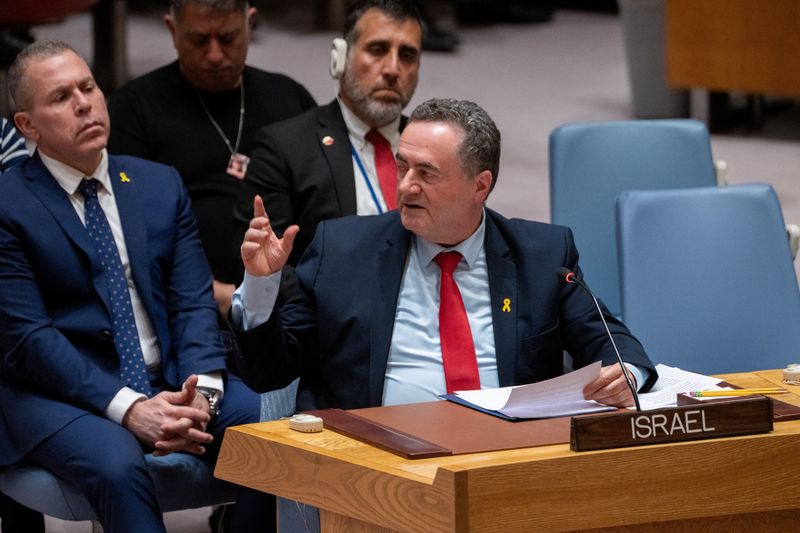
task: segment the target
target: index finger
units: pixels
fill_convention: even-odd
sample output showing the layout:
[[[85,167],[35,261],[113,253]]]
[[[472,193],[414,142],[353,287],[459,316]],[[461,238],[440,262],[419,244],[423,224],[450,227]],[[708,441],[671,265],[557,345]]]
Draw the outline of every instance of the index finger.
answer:
[[[263,200],[259,194],[254,197],[254,205],[253,203],[254,211],[254,217],[266,217],[266,211],[264,205]]]
[[[210,416],[201,410],[193,407],[185,406],[169,406],[164,409],[164,411],[167,415],[175,420],[182,418],[186,418],[199,423],[205,423],[210,420]]]
[[[179,420],[162,424],[160,428],[165,435],[170,435],[182,437],[196,442],[205,443],[209,443],[214,440],[213,436],[205,431],[194,426],[193,421],[186,419],[181,419]]]

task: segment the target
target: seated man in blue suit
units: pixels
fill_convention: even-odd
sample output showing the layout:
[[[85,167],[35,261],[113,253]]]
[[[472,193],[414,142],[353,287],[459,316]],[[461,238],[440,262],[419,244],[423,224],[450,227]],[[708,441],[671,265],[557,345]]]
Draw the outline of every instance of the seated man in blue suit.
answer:
[[[33,157],[2,176],[0,189],[0,466],[26,458],[45,467],[87,495],[106,532],[165,532],[152,481],[145,466],[143,449],[157,454],[189,452],[214,461],[225,426],[259,420],[259,398],[226,371],[212,294],[212,276],[199,241],[188,198],[175,169],[135,158],[109,156],[105,149],[110,124],[104,98],[85,62],[63,41],[38,41],[20,53],[9,71],[9,87],[19,110],[15,117],[16,127],[39,147]]]
[[[380,216],[346,218],[322,222],[296,270],[299,286],[294,296],[278,307],[274,305],[281,269],[290,254],[298,226],[289,227],[280,239],[272,231],[261,197],[254,198],[254,214],[240,250],[247,276],[234,297],[232,316],[242,354],[239,368],[245,381],[258,391],[283,387],[299,375],[298,410],[339,407],[345,409],[429,401],[454,390],[511,386],[552,378],[563,373],[562,351],[569,351],[577,368],[602,360],[600,376],[583,390],[585,397],[616,406],[632,405],[633,398],[591,297],[576,284],[562,285],[555,274],[563,266],[579,273],[577,252],[569,228],[503,217],[483,205],[498,176],[501,134],[485,111],[472,102],[434,98],[417,107],[402,134],[397,155],[398,175],[397,210]],[[622,323],[605,311],[610,330],[640,391],[649,389],[658,377],[643,348]]]

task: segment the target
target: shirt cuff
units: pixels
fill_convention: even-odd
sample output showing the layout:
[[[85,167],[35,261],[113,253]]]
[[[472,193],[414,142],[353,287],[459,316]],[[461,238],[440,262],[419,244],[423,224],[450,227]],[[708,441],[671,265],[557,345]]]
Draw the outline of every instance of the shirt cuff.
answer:
[[[253,276],[245,272],[244,279],[241,286],[237,288],[232,297],[231,319],[234,325],[245,331],[251,330],[267,322],[275,305],[279,291],[281,278],[281,272],[279,271],[265,277]]]
[[[221,372],[217,371],[206,374],[199,374],[198,377],[197,388],[211,389],[217,391],[219,394],[219,400],[221,401],[224,394],[224,383]]]
[[[107,406],[104,413],[107,418],[121,425],[124,417],[127,412],[134,403],[141,399],[147,399],[147,396],[128,387],[122,387]]]
[[[637,391],[638,392],[647,380],[647,371],[639,366],[627,363],[624,364],[634,377],[636,381]]]

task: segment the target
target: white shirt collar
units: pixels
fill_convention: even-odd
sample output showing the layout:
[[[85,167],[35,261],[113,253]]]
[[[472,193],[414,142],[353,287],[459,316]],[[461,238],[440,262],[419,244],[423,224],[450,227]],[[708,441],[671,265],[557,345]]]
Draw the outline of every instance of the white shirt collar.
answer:
[[[414,236],[414,245],[416,248],[423,265],[428,265],[439,253],[447,251],[457,251],[462,255],[467,264],[468,268],[472,268],[476,262],[484,242],[486,214],[484,209],[481,222],[477,229],[471,235],[461,242],[454,246],[450,247],[444,247],[426,240],[418,236]]]
[[[351,109],[338,97],[337,98],[346,125],[351,138],[359,142],[357,149],[362,150],[368,141],[366,141],[365,136],[372,128],[355,115]],[[395,151],[399,143],[400,133],[399,129],[401,116],[398,116],[395,120],[377,129],[389,142]]]
[[[92,174],[88,176],[76,169],[66,164],[52,158],[39,151],[39,155],[44,165],[54,177],[58,183],[69,195],[73,195],[76,191],[82,180],[87,177],[96,179],[109,194],[113,195],[113,192],[108,174],[108,157],[106,149],[103,149],[100,162]]]

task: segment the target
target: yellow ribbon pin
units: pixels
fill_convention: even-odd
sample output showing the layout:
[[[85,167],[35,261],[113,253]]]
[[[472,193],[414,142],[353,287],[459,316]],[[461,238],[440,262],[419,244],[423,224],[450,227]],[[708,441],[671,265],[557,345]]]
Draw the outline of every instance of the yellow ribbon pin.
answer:
[[[511,312],[511,308],[510,303],[511,305],[511,300],[508,298],[504,298],[503,303],[502,312],[510,313]]]
[[[125,172],[120,172],[119,174],[121,181],[121,182],[126,183],[132,181],[128,177]]]

